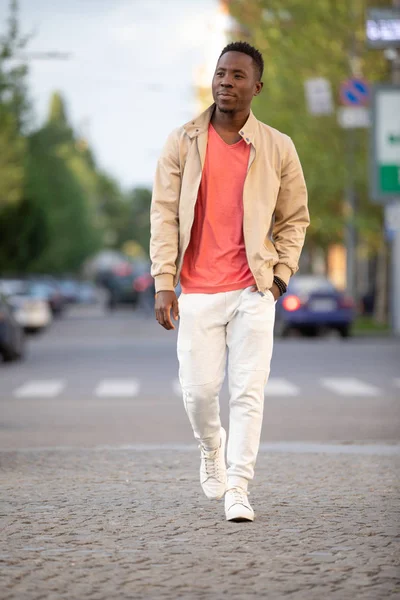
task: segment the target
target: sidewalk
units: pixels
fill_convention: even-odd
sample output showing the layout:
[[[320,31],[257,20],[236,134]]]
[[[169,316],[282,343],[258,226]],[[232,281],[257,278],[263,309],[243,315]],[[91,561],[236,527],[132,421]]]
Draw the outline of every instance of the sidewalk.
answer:
[[[0,545],[0,600],[157,599],[289,598],[311,600],[327,600],[400,598],[399,489],[400,447],[395,445],[387,454],[378,447],[375,454],[352,448],[313,452],[261,451],[250,496],[256,515],[255,523],[227,523],[224,519],[223,502],[210,502],[202,494],[198,479],[199,458],[197,447],[176,449],[103,448],[85,449],[56,448],[0,452],[0,509],[2,534]]]

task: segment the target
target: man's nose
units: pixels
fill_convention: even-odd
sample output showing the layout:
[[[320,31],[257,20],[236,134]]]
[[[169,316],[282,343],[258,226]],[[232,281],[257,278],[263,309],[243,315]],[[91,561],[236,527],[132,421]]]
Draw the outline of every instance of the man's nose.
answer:
[[[231,81],[227,78],[226,79],[224,78],[221,82],[221,86],[224,87],[232,87],[232,85]]]

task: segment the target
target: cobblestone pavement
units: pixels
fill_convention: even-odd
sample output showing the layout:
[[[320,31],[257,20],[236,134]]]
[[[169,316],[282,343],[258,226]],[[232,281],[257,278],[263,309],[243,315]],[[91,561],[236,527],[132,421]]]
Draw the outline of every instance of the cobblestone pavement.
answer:
[[[1,499],[0,600],[63,599],[174,599],[239,598],[360,599],[400,598],[399,498],[398,485],[400,454],[386,455],[268,452],[260,452],[250,498],[256,512],[255,523],[227,523],[224,519],[223,502],[209,501],[202,494],[198,480],[198,450],[190,449],[143,450],[122,448],[66,449],[43,449],[1,452]]]

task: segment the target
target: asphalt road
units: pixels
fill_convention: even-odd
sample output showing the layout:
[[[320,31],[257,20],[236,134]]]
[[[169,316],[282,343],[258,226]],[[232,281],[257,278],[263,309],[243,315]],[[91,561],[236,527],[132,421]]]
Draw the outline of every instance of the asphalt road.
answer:
[[[159,444],[176,445],[194,443],[177,382],[176,332],[165,332],[153,319],[129,310],[120,310],[110,316],[97,307],[75,307],[45,334],[30,338],[27,357],[23,363],[0,364],[0,448],[25,448],[30,447]],[[266,391],[262,440],[264,444],[280,442],[390,442],[399,440],[400,424],[400,341],[393,339],[292,339],[276,341],[270,378]],[[221,394],[221,414],[223,425],[228,426],[228,394],[226,383]]]
[[[400,464],[399,425],[400,399],[399,340],[283,340],[276,343],[270,380],[267,386],[262,445],[250,494],[256,517],[254,523],[226,523],[222,502],[210,502],[202,493],[198,477],[199,458],[177,385],[176,332],[164,332],[157,323],[126,310],[107,317],[98,309],[74,309],[47,333],[31,340],[25,363],[0,365],[0,600],[78,599],[100,600],[119,599],[249,599],[290,597],[296,600],[371,600],[400,598],[398,473]],[[221,395],[222,422],[228,425],[228,395],[225,387]]]

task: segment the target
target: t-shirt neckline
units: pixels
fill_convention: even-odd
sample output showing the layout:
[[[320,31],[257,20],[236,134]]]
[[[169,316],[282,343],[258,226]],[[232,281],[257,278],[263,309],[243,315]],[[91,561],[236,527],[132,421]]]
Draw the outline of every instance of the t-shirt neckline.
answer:
[[[211,128],[214,132],[218,138],[225,146],[229,148],[233,148],[237,146],[242,142],[244,141],[243,138],[242,138],[233,144],[228,144],[219,134],[213,126],[211,122],[209,124],[209,128]]]

